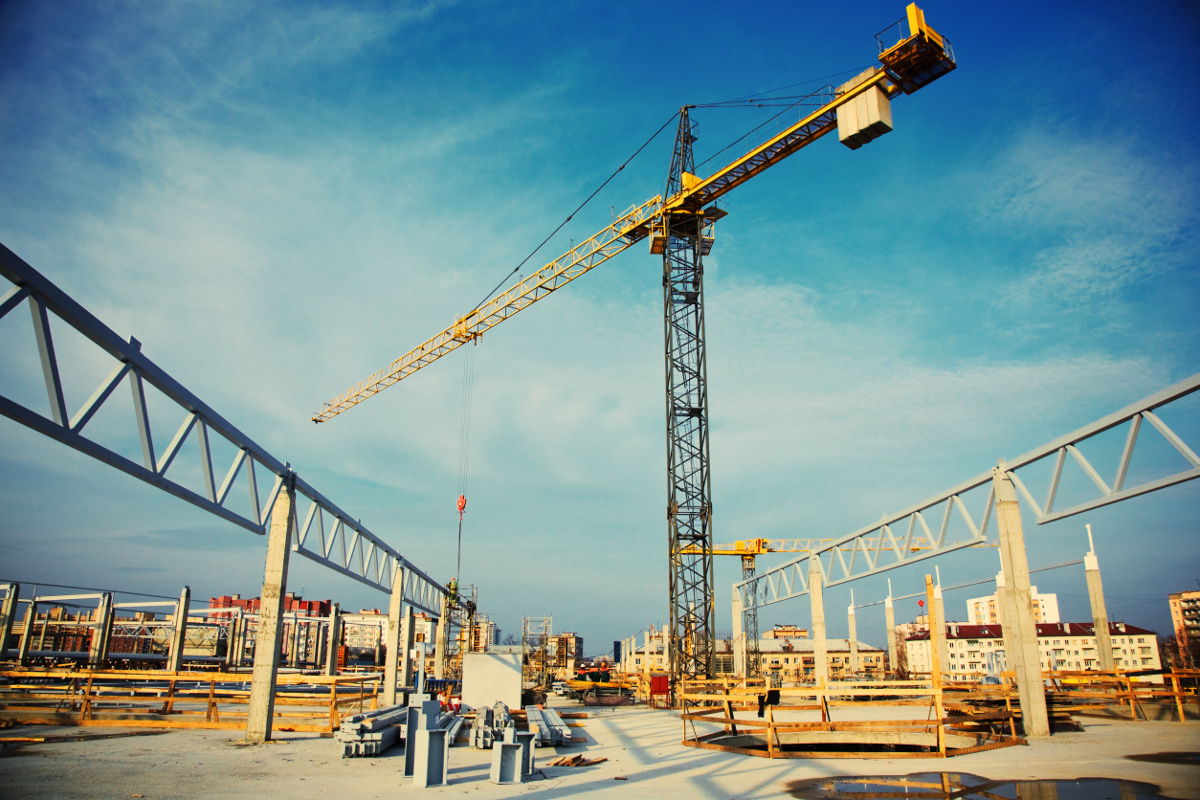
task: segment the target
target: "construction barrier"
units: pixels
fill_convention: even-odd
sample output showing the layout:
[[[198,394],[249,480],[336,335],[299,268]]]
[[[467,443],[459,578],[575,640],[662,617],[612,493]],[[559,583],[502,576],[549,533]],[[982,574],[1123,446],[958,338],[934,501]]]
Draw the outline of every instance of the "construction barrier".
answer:
[[[249,673],[179,672],[120,670],[17,669],[0,671],[0,678],[8,682],[0,687],[0,718],[23,724],[220,729],[245,730],[250,692]],[[382,675],[376,674],[330,677],[281,674],[277,680],[272,730],[333,733],[345,714],[376,710]]]

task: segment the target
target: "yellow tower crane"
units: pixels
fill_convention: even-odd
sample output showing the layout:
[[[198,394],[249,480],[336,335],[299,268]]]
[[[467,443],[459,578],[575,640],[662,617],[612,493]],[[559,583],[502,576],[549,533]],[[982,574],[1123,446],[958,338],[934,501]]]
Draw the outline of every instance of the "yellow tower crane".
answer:
[[[727,213],[714,205],[722,196],[836,129],[841,143],[854,150],[892,129],[890,100],[924,87],[957,67],[949,42],[927,25],[922,10],[910,3],[903,18],[877,35],[879,64],[837,88],[828,87],[795,103],[798,118],[755,148],[708,175],[697,175],[691,149],[695,138],[686,107],[682,108],[666,193],[629,208],[605,228],[498,295],[464,314],[447,328],[325,404],[311,419],[318,423],[326,421],[421,369],[647,237],[652,253],[662,255],[667,377],[668,552],[670,561],[668,662],[673,677],[708,677],[713,672],[714,620],[709,436],[704,338],[702,261],[713,245],[713,223]]]

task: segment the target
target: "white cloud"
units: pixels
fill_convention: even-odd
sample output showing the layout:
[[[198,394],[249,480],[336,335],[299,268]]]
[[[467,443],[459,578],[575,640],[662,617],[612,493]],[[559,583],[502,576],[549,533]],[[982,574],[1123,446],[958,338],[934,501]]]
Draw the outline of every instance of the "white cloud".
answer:
[[[977,208],[986,226],[1003,225],[1011,236],[1037,245],[1029,264],[1009,290],[1012,299],[1020,303],[1053,301],[1073,306],[1108,300],[1146,281],[1189,264],[1195,245],[1192,232],[1196,218],[1195,170],[1147,149],[1138,139],[1093,135],[1063,128],[1033,127],[1025,131],[970,183],[981,198]]]

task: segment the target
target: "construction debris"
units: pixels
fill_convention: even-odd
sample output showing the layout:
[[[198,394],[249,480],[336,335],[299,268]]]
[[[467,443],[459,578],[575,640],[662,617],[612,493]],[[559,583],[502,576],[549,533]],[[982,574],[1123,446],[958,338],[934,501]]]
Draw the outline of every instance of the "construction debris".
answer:
[[[574,754],[576,755],[564,756],[559,758],[549,763],[545,766],[559,766],[574,767],[591,766],[602,763],[608,760],[607,758],[589,759],[581,754]]]

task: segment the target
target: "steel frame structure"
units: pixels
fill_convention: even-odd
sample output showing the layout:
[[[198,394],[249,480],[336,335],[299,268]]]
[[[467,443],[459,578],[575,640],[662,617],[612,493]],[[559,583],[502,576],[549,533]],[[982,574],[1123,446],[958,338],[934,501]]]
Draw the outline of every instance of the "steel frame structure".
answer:
[[[670,638],[667,644],[669,673],[676,678],[712,676],[715,620],[711,485],[703,300],[703,258],[712,246],[712,221],[696,210],[679,209],[666,216],[663,261],[667,443]],[[695,168],[692,146],[695,138],[686,106],[681,112],[668,182],[667,196],[679,194]]]
[[[548,661],[550,648],[553,641],[553,616],[523,617],[522,640],[522,681],[532,681],[535,686],[549,686],[551,671]],[[537,661],[531,658],[535,653]]]
[[[0,319],[26,301],[31,311],[37,351],[49,401],[48,417],[0,393],[0,414],[254,533],[265,536],[275,498],[288,481],[294,478],[296,494],[310,503],[305,513],[296,512],[293,550],[337,572],[390,594],[396,570],[405,569],[404,601],[436,616],[444,588],[404,559],[402,555],[294,473],[290,466],[271,455],[142,354],[137,339],[124,340],[4,245],[0,244],[0,274],[14,285],[0,297]],[[64,392],[65,365],[56,357],[51,328],[52,316],[71,326],[115,362],[112,371],[77,412],[69,415]],[[129,383],[142,456],[141,464],[87,437],[86,427],[123,381]],[[165,448],[158,449],[146,396],[147,383],[172,402],[183,418]],[[202,495],[173,479],[176,458],[190,438],[198,445],[204,486]],[[226,503],[239,476],[245,481],[250,507],[249,515],[235,510]],[[237,452],[229,465],[217,465],[211,446],[215,436],[224,440]],[[260,475],[271,481],[264,495],[260,489]],[[219,466],[225,466],[224,478],[218,484]]]
[[[1200,477],[1200,456],[1154,412],[1200,389],[1199,373],[1009,461],[999,463],[1041,525]],[[985,543],[993,502],[991,470],[858,531],[735,585],[745,609],[757,608],[808,594],[809,559],[817,557],[824,586],[837,585],[976,544]],[[1187,462],[1188,466],[1169,475],[1127,486],[1127,476],[1144,420]],[[1115,464],[1111,486],[1078,448],[1083,442],[1122,425],[1127,426],[1125,443]],[[1099,491],[1100,496],[1057,511],[1054,506],[1068,456]],[[1053,457],[1054,462],[1041,505],[1016,471]],[[968,510],[961,495],[985,485],[990,487],[978,523]],[[965,521],[969,536],[956,538],[948,530],[955,513]],[[909,545],[922,533],[931,545],[927,550],[913,551]],[[935,534],[931,529],[925,515],[940,512],[943,521]]]

